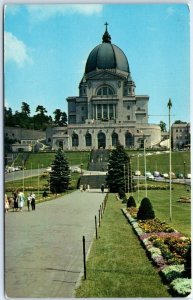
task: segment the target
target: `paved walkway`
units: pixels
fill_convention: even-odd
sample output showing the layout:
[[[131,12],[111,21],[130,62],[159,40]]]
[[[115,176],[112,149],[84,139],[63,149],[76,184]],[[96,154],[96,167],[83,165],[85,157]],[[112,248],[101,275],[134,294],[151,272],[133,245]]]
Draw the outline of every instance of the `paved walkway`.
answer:
[[[74,289],[83,267],[82,244],[82,236],[84,235],[86,239],[86,251],[89,248],[95,231],[95,222],[94,217],[98,215],[98,211],[105,195],[98,190],[92,190],[89,192],[84,192],[76,191],[63,197],[36,205],[36,211],[32,211],[28,212],[26,208],[21,212],[8,212],[5,216],[5,275],[6,293],[8,297],[17,298],[72,298]]]

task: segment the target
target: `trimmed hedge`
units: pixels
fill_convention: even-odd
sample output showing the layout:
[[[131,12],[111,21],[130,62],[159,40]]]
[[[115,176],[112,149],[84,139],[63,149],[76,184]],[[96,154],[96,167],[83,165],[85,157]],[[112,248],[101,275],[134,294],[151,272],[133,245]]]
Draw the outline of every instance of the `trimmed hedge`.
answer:
[[[127,201],[127,207],[136,207],[136,203],[134,197],[132,196],[130,196]]]
[[[154,219],[155,218],[155,214],[151,203],[149,199],[146,197],[142,199],[137,215],[137,219],[140,220]]]

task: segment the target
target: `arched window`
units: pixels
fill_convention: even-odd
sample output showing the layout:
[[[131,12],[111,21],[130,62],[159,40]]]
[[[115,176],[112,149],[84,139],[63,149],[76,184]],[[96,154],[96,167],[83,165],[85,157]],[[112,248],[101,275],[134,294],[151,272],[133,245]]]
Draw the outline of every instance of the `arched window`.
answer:
[[[112,146],[116,146],[118,142],[118,134],[115,132],[113,132],[112,135]]]
[[[85,136],[85,142],[86,146],[92,146],[92,138],[91,134],[87,132]]]
[[[105,149],[106,147],[106,137],[104,133],[103,132],[99,132],[98,137],[98,149],[102,148]]]
[[[79,138],[77,134],[75,133],[73,133],[72,138],[72,146],[74,147],[78,147],[79,143]]]
[[[111,87],[107,86],[104,86],[100,87],[97,91],[97,96],[103,96],[114,95],[115,93],[113,89]]]
[[[125,146],[129,148],[132,148],[134,143],[133,135],[129,132],[128,131],[125,135]]]

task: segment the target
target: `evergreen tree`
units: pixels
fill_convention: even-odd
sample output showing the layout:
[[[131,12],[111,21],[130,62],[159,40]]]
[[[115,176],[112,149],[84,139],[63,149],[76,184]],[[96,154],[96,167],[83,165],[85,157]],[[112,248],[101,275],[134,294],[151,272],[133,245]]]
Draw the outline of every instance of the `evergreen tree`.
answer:
[[[57,126],[67,126],[67,115],[66,113],[61,111],[60,109],[56,109],[53,113],[55,115],[54,118],[54,124]]]
[[[142,199],[137,215],[137,219],[140,220],[154,219],[155,218],[155,214],[151,203],[149,199],[146,197]]]
[[[134,197],[132,196],[131,195],[127,201],[127,207],[136,207],[136,203]]]
[[[131,191],[132,189],[130,166],[130,159],[125,150],[123,146],[118,143],[116,147],[116,149],[112,150],[108,162],[108,172],[106,180],[107,184],[109,188],[110,192],[114,192],[118,193],[120,190],[127,191]]]
[[[52,164],[52,170],[50,173],[50,189],[52,193],[59,193],[63,192],[67,190],[70,182],[70,173],[69,164],[63,151],[59,148],[56,154],[55,159]]]

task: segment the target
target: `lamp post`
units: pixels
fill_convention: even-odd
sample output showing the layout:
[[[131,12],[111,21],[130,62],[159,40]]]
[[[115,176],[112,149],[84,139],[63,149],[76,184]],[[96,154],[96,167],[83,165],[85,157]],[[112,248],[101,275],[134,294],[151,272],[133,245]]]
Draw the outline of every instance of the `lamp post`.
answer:
[[[168,103],[167,107],[168,105],[169,113],[169,166],[170,172],[169,176],[170,194],[170,223],[172,220],[172,177],[171,162],[171,130],[170,125],[171,127],[170,122],[171,122],[170,117],[171,110],[172,104],[171,99],[169,99]]]
[[[185,191],[186,189],[186,181],[185,177],[186,169],[186,162],[184,160],[184,181]]]
[[[83,174],[82,169],[83,167],[83,163],[80,164],[81,170],[81,176]]]
[[[146,167],[146,158],[145,143],[145,135],[143,135],[144,149],[144,162],[145,176],[145,189],[146,193],[145,194],[147,198],[147,179],[146,172],[147,174]]]
[[[126,184],[125,171],[125,164],[123,165],[124,171],[124,182],[125,194],[126,192]]]
[[[24,188],[25,190],[24,185],[24,160],[22,161],[23,165],[23,171],[22,169],[23,177],[23,194],[24,192]]]
[[[137,159],[137,166],[139,172],[139,153],[138,152]],[[139,202],[139,173],[138,174],[138,204]]]

